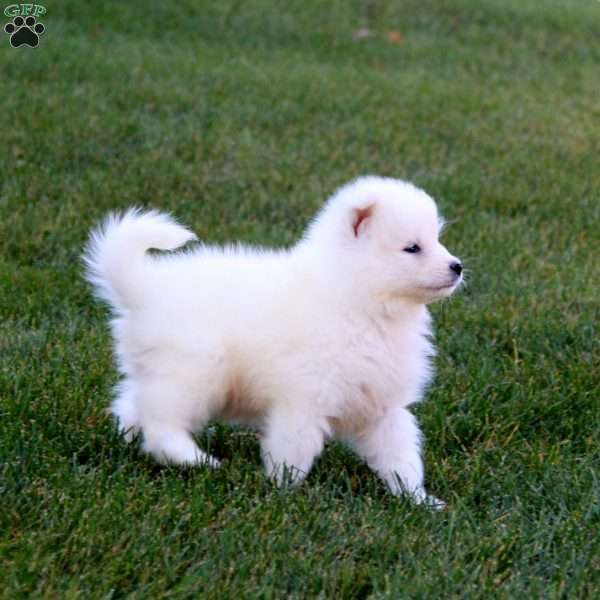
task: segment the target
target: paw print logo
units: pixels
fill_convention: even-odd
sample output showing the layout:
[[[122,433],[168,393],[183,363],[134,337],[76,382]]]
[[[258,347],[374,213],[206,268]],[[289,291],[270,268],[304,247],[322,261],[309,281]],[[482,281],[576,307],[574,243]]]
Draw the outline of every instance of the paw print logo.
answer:
[[[12,47],[18,47],[25,44],[31,47],[36,47],[39,42],[39,36],[43,34],[45,30],[44,24],[36,21],[34,16],[29,16],[25,19],[20,16],[16,16],[12,22],[5,25],[4,30],[10,37],[10,43]]]

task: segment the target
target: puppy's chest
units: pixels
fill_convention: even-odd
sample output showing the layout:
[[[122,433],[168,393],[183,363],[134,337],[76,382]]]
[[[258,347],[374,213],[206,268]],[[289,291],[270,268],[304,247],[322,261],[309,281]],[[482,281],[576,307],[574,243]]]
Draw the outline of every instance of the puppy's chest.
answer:
[[[388,329],[380,328],[366,336],[361,342],[355,345],[355,354],[356,366],[348,369],[354,389],[358,390],[359,400],[365,396],[379,398],[381,402],[386,404],[400,398],[405,398],[410,402],[417,401],[419,393],[429,376],[430,370],[430,359],[433,349],[427,337],[417,330],[407,330],[391,325]]]
[[[347,359],[339,373],[344,380],[341,401],[331,415],[330,423],[338,436],[354,435],[368,428],[371,424],[384,416],[388,409],[394,406],[407,406],[420,400],[424,386],[429,377],[428,352],[427,339],[422,336],[381,337],[375,335],[362,338],[359,343],[349,344],[344,355]]]

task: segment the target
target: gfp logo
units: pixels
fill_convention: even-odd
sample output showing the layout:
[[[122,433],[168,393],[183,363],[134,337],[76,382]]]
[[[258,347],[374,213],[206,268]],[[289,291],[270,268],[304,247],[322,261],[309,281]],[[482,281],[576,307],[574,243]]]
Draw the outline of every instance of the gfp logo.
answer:
[[[7,23],[4,28],[5,33],[10,34],[10,43],[14,48],[24,45],[35,47],[39,44],[39,37],[45,32],[45,27],[42,23],[37,21],[37,17],[47,12],[45,6],[34,4],[14,4],[5,8],[4,13],[6,17],[13,17],[12,22]]]

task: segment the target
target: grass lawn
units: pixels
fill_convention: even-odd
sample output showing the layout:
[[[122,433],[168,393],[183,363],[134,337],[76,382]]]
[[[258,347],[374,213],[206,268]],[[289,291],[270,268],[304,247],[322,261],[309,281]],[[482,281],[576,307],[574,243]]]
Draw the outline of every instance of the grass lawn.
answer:
[[[600,341],[600,3],[593,0],[443,0],[296,2],[141,2],[48,2],[39,48],[13,48],[2,31],[0,53],[0,598],[575,598],[600,598]],[[433,307],[440,356],[428,401],[416,409],[426,435],[426,469],[428,489],[449,503],[440,514],[391,497],[363,464],[339,444],[330,444],[302,488],[278,490],[262,475],[257,438],[250,431],[219,427],[201,439],[225,464],[216,472],[161,467],[121,441],[105,412],[115,380],[105,308],[94,301],[81,277],[79,256],[89,228],[109,210],[135,204],[169,209],[208,242],[235,240],[269,245],[293,243],[316,208],[337,186],[364,172],[408,178],[431,192],[450,222],[443,241],[469,268],[469,285],[456,298]],[[367,27],[372,35],[358,40],[352,34]]]

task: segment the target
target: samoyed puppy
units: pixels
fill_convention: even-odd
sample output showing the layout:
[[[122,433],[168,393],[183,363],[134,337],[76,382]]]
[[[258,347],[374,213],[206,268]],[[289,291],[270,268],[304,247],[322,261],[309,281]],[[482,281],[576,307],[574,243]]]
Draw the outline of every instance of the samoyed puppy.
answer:
[[[167,214],[136,209],[111,215],[92,233],[84,255],[87,279],[113,310],[112,329],[117,363],[122,377],[110,409],[128,441],[140,433],[143,449],[160,461],[183,465],[218,465],[218,461],[199,448],[192,436],[213,420],[246,424],[260,430],[262,455],[267,474],[278,482],[302,480],[329,438],[344,440],[379,475],[393,494],[408,494],[416,501],[439,507],[443,504],[425,492],[420,430],[408,407],[421,400],[432,371],[431,318],[425,305],[453,293],[462,281],[462,263],[438,241],[443,222],[432,198],[412,184],[396,179],[366,176],[343,186],[325,203],[297,244],[290,249],[268,249],[237,245],[217,247],[202,244],[179,252],[147,254],[148,249],[175,250],[197,237]]]

